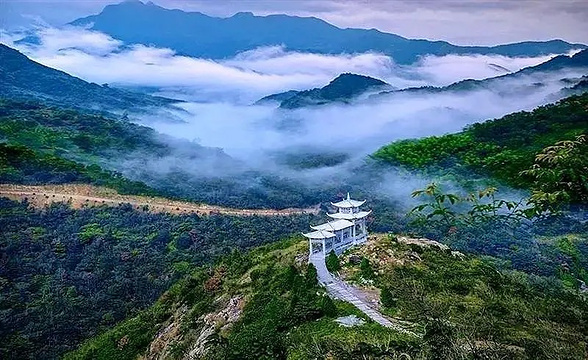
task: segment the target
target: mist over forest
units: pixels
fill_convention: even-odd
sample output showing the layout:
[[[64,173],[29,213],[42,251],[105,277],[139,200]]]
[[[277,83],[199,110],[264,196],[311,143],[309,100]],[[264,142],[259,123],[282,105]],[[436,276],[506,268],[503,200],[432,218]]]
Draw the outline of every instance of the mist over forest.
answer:
[[[0,14],[0,359],[204,359],[208,360],[281,359],[444,359],[584,360],[588,358],[588,54],[583,24],[588,8],[581,2],[457,2],[371,1],[254,1],[98,0],[90,2],[8,0]]]
[[[177,150],[172,154],[155,158],[148,153],[125,154],[104,164],[134,179],[141,179],[156,187],[162,184],[174,194],[212,202],[224,202],[209,194],[215,183],[229,184],[231,197],[253,193],[271,194],[273,187],[296,188],[294,197],[280,201],[270,194],[266,200],[280,207],[313,205],[323,196],[331,197],[343,191],[369,191],[383,198],[406,201],[412,191],[428,180],[422,176],[392,170],[386,175],[373,176],[368,155],[390,141],[459,132],[464,126],[523,110],[529,110],[565,97],[561,90],[583,76],[583,69],[511,75],[522,69],[546,62],[558,54],[529,57],[511,57],[499,55],[469,55],[423,56],[416,63],[399,65],[391,57],[376,53],[334,55],[294,52],[278,46],[248,50],[230,58],[216,60],[183,56],[169,49],[143,45],[128,45],[103,33],[77,27],[43,28],[25,34],[5,33],[3,38],[32,59],[91,82],[146,92],[183,101],[171,107],[151,108],[147,112],[126,114],[132,121],[156,129]],[[368,94],[348,102],[286,110],[277,107],[275,103],[257,103],[264,96],[291,90],[305,90],[324,86],[342,73],[365,75],[387,82],[392,90],[443,87],[468,79],[502,78],[474,89],[422,92],[398,91],[380,95]],[[193,156],[189,143],[219,150],[205,156]],[[187,181],[191,190],[182,189],[177,183]],[[270,206],[258,201],[251,206]],[[205,191],[192,190],[204,187]]]

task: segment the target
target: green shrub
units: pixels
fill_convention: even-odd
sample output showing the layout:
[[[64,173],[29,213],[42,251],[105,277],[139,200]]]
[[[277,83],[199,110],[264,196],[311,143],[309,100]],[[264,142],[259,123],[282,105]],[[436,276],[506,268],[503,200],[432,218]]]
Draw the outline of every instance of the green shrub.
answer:
[[[339,271],[341,267],[340,262],[338,257],[333,250],[327,256],[325,260],[327,269],[331,272],[335,272]]]

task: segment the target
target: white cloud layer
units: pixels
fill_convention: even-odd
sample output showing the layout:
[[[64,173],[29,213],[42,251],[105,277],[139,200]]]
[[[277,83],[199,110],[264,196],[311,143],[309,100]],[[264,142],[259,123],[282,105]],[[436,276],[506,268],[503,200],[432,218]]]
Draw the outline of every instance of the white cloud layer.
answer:
[[[282,111],[270,106],[248,106],[254,101],[265,95],[292,89],[306,89],[324,85],[341,73],[350,72],[378,77],[398,88],[427,85],[440,86],[468,78],[480,79],[503,74],[546,61],[549,57],[525,58],[511,58],[500,56],[428,56],[411,66],[399,66],[390,58],[381,54],[323,55],[289,52],[279,47],[256,49],[224,61],[216,61],[179,56],[171,50],[140,45],[128,46],[101,33],[76,28],[55,29],[39,29],[40,44],[36,45],[16,43],[16,37],[4,33],[2,41],[19,49],[36,61],[93,82],[162,89],[163,93],[190,100],[181,106],[183,111],[165,111],[137,120],[169,135],[196,142],[205,146],[222,148],[230,155],[242,161],[248,169],[259,170],[318,186],[325,182],[344,184],[367,155],[390,141],[459,131],[464,125],[520,110],[527,110],[557,99],[557,92],[565,85],[561,78],[578,76],[582,73],[539,74],[496,83],[489,88],[459,93],[398,93],[366,102],[348,105],[333,105],[289,111]],[[164,173],[179,168],[197,175],[222,177],[228,173],[216,164],[184,156],[179,155],[164,159],[149,159],[149,154],[117,164],[119,170],[131,175],[137,169]],[[302,153],[306,151],[323,151],[349,154],[349,161],[336,167],[300,171],[291,169],[276,161],[275,153]],[[398,186],[381,186],[382,192],[406,190],[394,196],[405,199],[413,188],[404,185],[407,180],[396,176],[386,181],[398,181]],[[247,184],[251,178],[239,179]],[[232,169],[233,180],[237,170]]]
[[[261,48],[242,53],[231,59],[220,61],[179,56],[169,49],[157,48],[141,45],[126,46],[119,41],[99,32],[70,27],[61,29],[43,28],[38,30],[40,45],[15,44],[15,37],[8,34],[2,35],[2,41],[17,48],[33,59],[43,64],[66,72],[92,82],[116,84],[125,86],[159,88],[167,94],[174,93],[190,99],[213,101],[226,100],[248,103],[270,94],[293,89],[299,90],[323,86],[339,74],[349,72],[372,76],[386,81],[398,88],[427,85],[440,86],[467,78],[480,79],[503,74],[546,61],[548,56],[532,58],[510,58],[502,56],[462,56],[452,55],[440,57],[426,56],[413,66],[398,66],[391,57],[375,53],[340,55],[326,55],[292,52],[276,47]]]

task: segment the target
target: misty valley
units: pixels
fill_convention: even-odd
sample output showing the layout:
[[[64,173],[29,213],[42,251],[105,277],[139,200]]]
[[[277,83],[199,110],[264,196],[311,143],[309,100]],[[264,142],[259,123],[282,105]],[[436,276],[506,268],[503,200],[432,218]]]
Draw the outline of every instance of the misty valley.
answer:
[[[408,38],[381,30],[339,27],[317,17],[300,2],[283,11],[239,12],[232,2],[217,3],[232,14],[226,17],[195,12],[212,4],[130,1],[93,3],[96,13],[71,5],[76,18],[62,19],[39,4],[46,16],[27,15],[35,9],[14,3],[0,33],[0,359],[587,359],[588,350],[588,46],[562,40],[526,41],[473,46]],[[334,1],[341,10],[354,4]]]

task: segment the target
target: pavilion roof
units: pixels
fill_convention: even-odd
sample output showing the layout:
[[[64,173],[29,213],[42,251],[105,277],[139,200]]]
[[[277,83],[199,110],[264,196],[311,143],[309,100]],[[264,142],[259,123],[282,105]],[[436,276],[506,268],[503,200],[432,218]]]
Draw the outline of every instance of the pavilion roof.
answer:
[[[303,233],[303,237],[304,236],[310,239],[325,239],[332,238],[336,236],[334,233],[324,230],[319,230],[308,233]]]
[[[333,221],[329,222],[319,225],[315,226],[311,226],[311,228],[317,230],[336,231],[351,227],[353,226],[353,223],[347,220],[343,219]]]
[[[358,207],[362,205],[366,202],[366,200],[360,201],[356,200],[352,200],[349,193],[348,192],[347,197],[347,198],[341,201],[335,203],[331,203],[333,206],[341,208],[349,208]]]
[[[335,219],[339,219],[352,220],[359,219],[363,218],[367,216],[371,213],[371,209],[370,211],[362,211],[355,213],[339,213],[341,212],[331,214],[327,213],[328,216]]]

